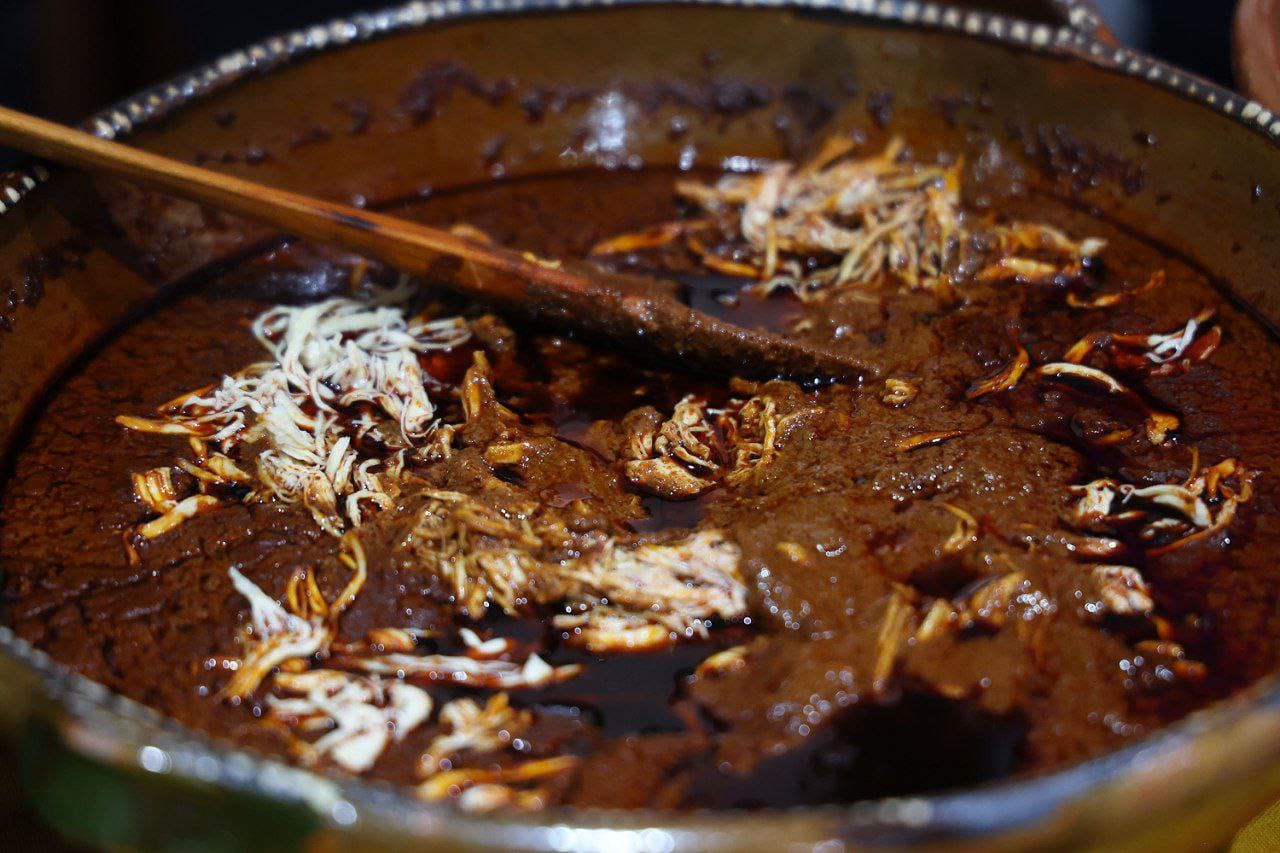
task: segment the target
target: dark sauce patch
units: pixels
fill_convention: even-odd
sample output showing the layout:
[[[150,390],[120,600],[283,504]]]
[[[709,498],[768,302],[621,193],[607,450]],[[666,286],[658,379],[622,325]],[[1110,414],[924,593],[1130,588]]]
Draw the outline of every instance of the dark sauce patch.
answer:
[[[685,794],[690,805],[707,808],[788,808],[816,803],[848,803],[870,798],[911,794],[970,786],[1009,775],[1017,765],[1018,746],[1026,731],[1025,722],[988,715],[966,704],[933,696],[908,693],[888,704],[847,710],[801,746],[777,756],[765,756],[746,774],[727,773],[715,766],[702,765],[692,772]]]

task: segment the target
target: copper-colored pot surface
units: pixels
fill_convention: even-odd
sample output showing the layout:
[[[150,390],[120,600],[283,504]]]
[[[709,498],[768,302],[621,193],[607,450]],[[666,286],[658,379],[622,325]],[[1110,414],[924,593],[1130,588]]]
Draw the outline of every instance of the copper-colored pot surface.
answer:
[[[1265,200],[1280,192],[1280,122],[1260,105],[1095,37],[1097,22],[1080,4],[1063,3],[1081,29],[1029,23],[915,2],[851,2],[839,9],[816,3],[754,8],[725,4],[612,5],[573,0],[566,7],[480,2],[451,5],[419,3],[269,41],[109,110],[93,123],[100,133],[270,183],[349,201],[398,199],[421,191],[560,168],[629,168],[640,164],[717,163],[731,154],[774,158],[819,129],[887,121],[894,131],[960,148],[971,130],[1006,139],[1020,127],[1028,174],[1077,190],[1082,200],[1189,254],[1273,325],[1280,320],[1280,296],[1272,272],[1280,263],[1280,209]],[[1048,776],[934,796],[774,814],[556,813],[508,819],[466,817],[360,781],[337,782],[228,749],[79,678],[0,627],[0,709],[26,739],[32,792],[61,825],[88,834],[94,809],[124,810],[127,819],[97,840],[147,846],[217,828],[239,839],[285,844],[322,836],[339,846],[438,844],[535,848],[757,848],[840,840],[849,844],[926,843],[955,849],[1090,845],[1183,847],[1224,838],[1280,790],[1280,687],[1274,679],[1116,754]],[[243,223],[71,172],[12,174],[0,198],[0,451],[11,450],[43,389],[89,345],[171,283],[208,264],[245,252],[269,235]],[[477,85],[429,103],[421,116],[406,99],[416,76],[443,62],[463,69]],[[1057,127],[1076,144],[1047,172],[1037,130]],[[59,812],[68,779],[78,780],[78,808]],[[725,80],[768,96],[734,100]]]

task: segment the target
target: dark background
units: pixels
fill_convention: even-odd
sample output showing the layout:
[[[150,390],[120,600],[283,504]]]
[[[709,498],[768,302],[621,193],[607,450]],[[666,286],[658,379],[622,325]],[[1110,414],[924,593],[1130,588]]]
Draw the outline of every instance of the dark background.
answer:
[[[187,68],[273,34],[353,12],[393,4],[394,0],[47,0],[0,0],[0,103],[66,122],[76,122],[114,101]],[[1140,48],[1226,85],[1232,84],[1229,54],[1229,24],[1234,3],[1223,0],[1095,0],[1122,44]],[[989,4],[972,0],[967,5],[1042,9],[1043,2],[1010,0]]]

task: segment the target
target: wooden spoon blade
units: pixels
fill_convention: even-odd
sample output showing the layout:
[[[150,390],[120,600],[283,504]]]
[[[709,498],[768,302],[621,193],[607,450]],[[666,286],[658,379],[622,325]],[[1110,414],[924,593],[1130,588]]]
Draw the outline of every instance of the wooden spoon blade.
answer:
[[[666,279],[607,271],[581,261],[567,261],[555,265],[559,278],[576,280],[573,288],[525,278],[522,299],[507,306],[533,318],[582,329],[598,337],[700,369],[731,373],[753,379],[786,378],[810,384],[836,382],[859,383],[875,372],[851,355],[786,337],[781,334],[735,325],[688,306],[675,296],[682,289],[677,282]],[[494,279],[504,274],[475,264],[465,264],[463,274],[471,278],[475,291],[497,294],[512,291],[514,283],[498,284]]]

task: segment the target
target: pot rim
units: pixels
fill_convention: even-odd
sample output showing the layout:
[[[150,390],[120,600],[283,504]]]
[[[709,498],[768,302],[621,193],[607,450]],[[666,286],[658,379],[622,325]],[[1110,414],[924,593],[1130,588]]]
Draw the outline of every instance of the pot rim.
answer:
[[[44,695],[61,705],[63,734],[76,749],[114,765],[304,804],[335,830],[370,824],[419,836],[472,844],[560,849],[670,849],[693,843],[705,847],[760,843],[765,837],[801,842],[825,838],[895,844],[1033,830],[1098,787],[1125,782],[1131,787],[1205,763],[1189,752],[1200,736],[1253,722],[1280,728],[1280,673],[1267,676],[1240,692],[1118,750],[1054,772],[933,794],[783,810],[686,812],[557,808],[521,816],[468,815],[445,804],[423,804],[403,789],[383,782],[326,776],[226,744],[215,737],[196,731],[69,669],[0,624],[0,653],[37,674]],[[443,22],[534,12],[566,12],[655,5],[790,9],[841,14],[856,22],[893,25],[986,40],[1034,54],[1066,57],[1176,93],[1267,138],[1280,149],[1280,118],[1257,102],[1145,54],[1099,40],[1101,22],[1088,0],[1051,0],[1068,22],[1058,26],[913,0],[416,0],[404,5],[353,15],[270,37],[145,90],[94,115],[80,126],[106,139],[120,139],[174,111],[246,78],[324,51]],[[0,176],[0,216],[10,212],[50,174],[35,160]],[[1236,776],[1272,764],[1280,753],[1280,739],[1255,737],[1236,751]],[[1217,766],[1172,794],[1181,801],[1206,789],[1223,769]]]

